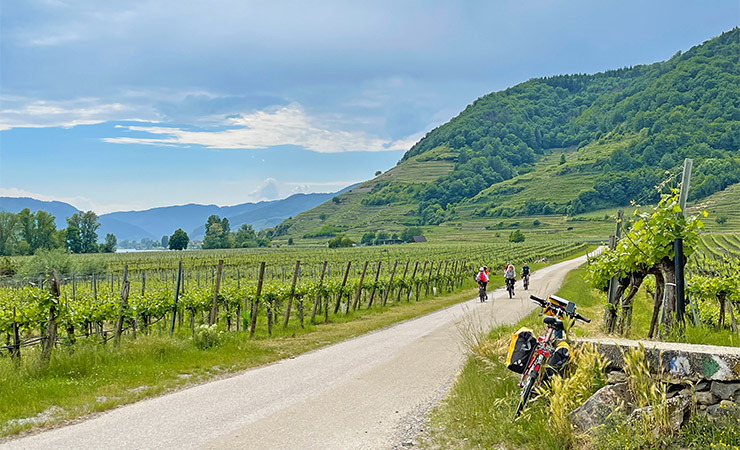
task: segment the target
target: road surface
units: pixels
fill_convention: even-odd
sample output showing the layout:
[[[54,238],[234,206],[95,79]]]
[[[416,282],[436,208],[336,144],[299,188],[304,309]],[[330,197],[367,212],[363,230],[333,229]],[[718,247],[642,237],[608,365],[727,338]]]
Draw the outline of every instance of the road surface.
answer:
[[[585,262],[585,256],[543,268],[532,274],[530,291],[524,292],[519,281],[514,300],[502,288],[489,293],[489,302],[481,303],[476,298],[421,317],[289,359],[246,371],[232,377],[211,382],[115,409],[82,422],[1,443],[0,449],[105,449],[390,449],[405,439],[414,419],[430,409],[448,390],[466,358],[464,343],[474,330],[487,330],[495,324],[514,323],[536,306],[528,300],[529,293],[542,296],[557,290],[567,272]]]

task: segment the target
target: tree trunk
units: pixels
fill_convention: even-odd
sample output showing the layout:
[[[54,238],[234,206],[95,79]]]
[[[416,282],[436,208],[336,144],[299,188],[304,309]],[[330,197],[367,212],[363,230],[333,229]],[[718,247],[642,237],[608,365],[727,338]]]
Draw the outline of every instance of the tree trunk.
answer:
[[[626,297],[622,300],[622,312],[619,318],[618,329],[619,334],[626,335],[629,331],[631,324],[633,298],[637,293],[647,274],[644,272],[633,272],[630,276],[630,291]]]
[[[604,329],[607,334],[614,334],[617,323],[618,305],[619,300],[630,283],[631,278],[630,276],[626,276],[618,280],[619,284],[613,297],[613,298],[608,301],[605,309],[604,318]]]
[[[659,315],[662,304],[664,289],[664,278],[661,271],[658,269],[654,269],[649,272],[654,275],[656,288],[654,294],[654,306],[648,336],[648,338],[653,338],[656,332],[659,319]]]

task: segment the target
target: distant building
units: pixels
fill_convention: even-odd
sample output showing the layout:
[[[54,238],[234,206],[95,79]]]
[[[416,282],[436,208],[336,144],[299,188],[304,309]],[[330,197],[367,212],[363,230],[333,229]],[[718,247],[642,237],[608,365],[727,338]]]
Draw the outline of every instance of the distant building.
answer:
[[[412,243],[416,243],[427,242],[427,239],[423,236],[415,236],[408,242]]]

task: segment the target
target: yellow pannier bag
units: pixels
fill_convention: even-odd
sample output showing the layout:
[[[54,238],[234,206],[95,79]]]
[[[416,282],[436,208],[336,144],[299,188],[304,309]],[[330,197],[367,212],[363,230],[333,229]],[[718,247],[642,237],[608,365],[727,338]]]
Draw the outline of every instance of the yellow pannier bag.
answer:
[[[532,329],[522,327],[512,335],[507,354],[506,364],[508,369],[518,373],[523,373],[537,344],[537,340],[533,333]]]

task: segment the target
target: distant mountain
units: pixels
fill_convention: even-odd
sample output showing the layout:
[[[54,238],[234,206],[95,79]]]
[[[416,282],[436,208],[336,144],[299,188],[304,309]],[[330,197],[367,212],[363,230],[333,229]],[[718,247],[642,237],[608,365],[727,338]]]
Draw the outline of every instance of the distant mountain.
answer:
[[[233,210],[222,213],[215,212],[218,216],[228,218],[231,230],[235,231],[243,224],[251,224],[256,231],[277,225],[287,218],[298,214],[328,201],[332,198],[349,190],[355,186],[350,186],[336,193],[295,194],[283,200],[254,204],[249,210],[233,214]],[[205,224],[207,215],[200,221],[198,226],[189,233],[190,239],[203,239],[205,232]]]
[[[0,197],[0,211],[6,211],[15,214],[26,208],[33,212],[40,210],[46,211],[55,217],[56,229],[67,228],[66,218],[78,212],[77,208],[67,203],[56,201],[44,201],[26,197]]]
[[[158,240],[164,235],[170,235],[178,228],[185,230],[191,239],[202,239],[204,235],[204,225],[208,217],[214,214],[224,218],[228,218],[233,232],[246,222],[258,230],[274,226],[286,219],[316,206],[352,188],[351,186],[338,192],[332,193],[295,194],[285,199],[227,206],[191,204],[153,208],[147,210],[114,212],[99,216],[100,227],[97,232],[101,241],[108,232],[114,234],[119,241],[126,240],[138,241],[145,237]],[[79,211],[74,207],[66,203],[55,201],[49,202],[28,198],[0,197],[0,210],[16,213],[27,207],[33,212],[43,210],[55,215],[55,221],[58,229],[66,228],[66,218]]]

